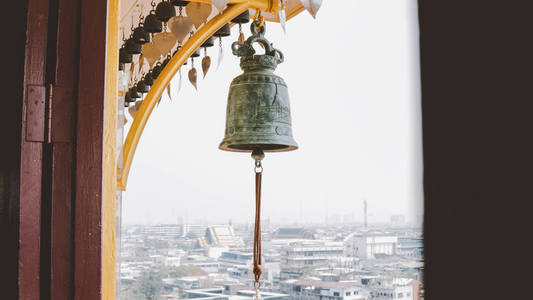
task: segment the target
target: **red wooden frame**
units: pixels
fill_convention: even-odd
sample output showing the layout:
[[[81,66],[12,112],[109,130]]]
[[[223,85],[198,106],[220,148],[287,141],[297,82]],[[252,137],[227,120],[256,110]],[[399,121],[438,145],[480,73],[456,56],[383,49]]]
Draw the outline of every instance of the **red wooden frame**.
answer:
[[[26,25],[26,35],[21,113],[20,156],[19,210],[17,214],[19,225],[18,266],[16,274],[9,273],[18,278],[18,299],[100,299],[102,294],[102,263],[101,259],[102,243],[102,214],[104,113],[108,0],[84,1],[58,0],[27,0]]]

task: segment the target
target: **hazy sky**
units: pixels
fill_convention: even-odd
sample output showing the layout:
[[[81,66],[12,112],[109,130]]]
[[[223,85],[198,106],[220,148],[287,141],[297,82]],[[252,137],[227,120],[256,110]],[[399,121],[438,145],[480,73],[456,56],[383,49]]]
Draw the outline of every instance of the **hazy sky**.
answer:
[[[325,0],[315,20],[305,11],[287,23],[287,34],[283,34],[280,24],[268,23],[266,37],[285,54],[285,61],[275,73],[284,78],[289,88],[294,137],[301,149],[291,152],[268,154],[263,162],[263,218],[270,217],[273,222],[323,222],[327,215],[353,213],[358,221],[363,220],[363,199],[368,201],[369,221],[388,221],[391,214],[405,214],[409,221],[422,212],[422,170],[417,12],[415,0]],[[216,70],[218,46],[207,49],[213,64],[205,80],[199,80],[199,91],[195,91],[186,78],[191,63],[183,67],[183,88],[177,95],[178,75],[172,81],[174,101],[170,102],[166,95],[152,114],[138,146],[126,191],[123,195],[123,220],[124,224],[174,222],[181,216],[191,221],[202,219],[212,222],[253,222],[254,188],[253,162],[249,154],[225,152],[218,149],[224,133],[227,93],[231,80],[241,73],[237,58],[230,53],[230,42],[237,40],[237,28],[233,27],[233,36],[224,39],[224,59],[220,68]],[[201,78],[200,58],[195,63]],[[248,23],[244,28],[248,37],[249,29]]]

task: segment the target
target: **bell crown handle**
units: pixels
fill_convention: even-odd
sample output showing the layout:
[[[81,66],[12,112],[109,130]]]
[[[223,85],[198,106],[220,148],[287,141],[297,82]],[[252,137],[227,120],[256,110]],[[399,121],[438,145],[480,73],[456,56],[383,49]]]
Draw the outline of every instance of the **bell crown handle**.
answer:
[[[234,55],[241,57],[252,57],[256,52],[252,45],[254,43],[258,43],[262,45],[265,50],[265,55],[272,56],[277,58],[278,63],[282,63],[284,61],[284,57],[283,53],[279,50],[274,48],[272,45],[264,36],[266,26],[263,24],[260,28],[259,26],[260,22],[257,20],[252,22],[251,26],[250,26],[252,34],[245,42],[233,42],[231,48]]]

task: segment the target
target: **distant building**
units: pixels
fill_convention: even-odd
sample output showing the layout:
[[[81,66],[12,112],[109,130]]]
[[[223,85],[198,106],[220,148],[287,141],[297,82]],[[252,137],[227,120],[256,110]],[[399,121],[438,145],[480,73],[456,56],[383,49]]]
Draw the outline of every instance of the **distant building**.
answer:
[[[390,223],[391,227],[404,227],[406,224],[405,216],[403,215],[392,215],[390,218]]]
[[[242,238],[236,236],[233,229],[232,225],[214,225],[206,227],[205,237],[207,244],[211,246],[222,247],[243,247],[244,245]]]
[[[252,252],[232,251],[224,251],[218,259],[219,263],[220,261],[221,266],[227,267],[240,266],[251,266],[252,264],[253,256]]]
[[[141,234],[148,236],[152,236],[172,238],[176,238],[182,236],[183,229],[183,225],[154,225],[150,226],[144,226],[140,227],[139,232]]]
[[[202,238],[204,237],[206,232],[207,226],[203,225],[191,224],[184,224],[183,226],[183,230],[182,232],[183,236],[186,236],[190,238]]]
[[[344,241],[345,249],[345,254],[349,256],[354,256],[363,259],[373,259],[377,256],[388,255],[395,255],[397,252],[398,237],[387,233],[371,232],[365,232],[363,233],[353,233],[347,236]]]
[[[412,280],[408,283],[413,287],[413,300],[422,300],[423,298],[423,286],[422,282],[416,280]]]
[[[214,300],[239,300],[254,299],[255,291],[249,290],[240,290],[235,293],[229,294],[226,293],[231,290],[224,287],[212,287],[214,288],[199,289],[189,290],[185,290],[185,299],[191,299]],[[287,295],[283,294],[267,292],[260,292],[261,299],[272,300],[289,299]]]
[[[329,261],[333,260],[337,261],[343,258],[344,246],[340,243],[332,243],[320,242],[299,242],[290,244],[282,249],[282,261],[285,267],[317,267],[327,265]]]
[[[203,256],[197,255],[188,255],[190,256],[183,257],[181,258],[180,265],[182,265],[187,266],[185,265],[195,266],[202,269],[204,271],[208,273],[217,273],[219,270],[220,264],[215,260],[211,258]]]
[[[371,299],[380,300],[388,300],[392,299],[405,300],[414,300],[414,290],[411,279],[401,278],[397,278],[397,279],[378,281],[378,284],[374,284],[368,288],[370,292]]]
[[[423,237],[419,236],[407,236],[405,237],[398,237],[397,255],[400,255],[417,258],[422,259],[423,257]]]
[[[274,233],[272,237],[274,239],[315,239],[314,233],[302,227],[281,227],[283,228],[278,228]]]
[[[317,280],[296,280],[287,280],[281,283],[281,291],[289,295],[291,299],[308,300],[352,300],[365,299],[364,295],[363,295],[361,286],[353,282],[329,282]]]

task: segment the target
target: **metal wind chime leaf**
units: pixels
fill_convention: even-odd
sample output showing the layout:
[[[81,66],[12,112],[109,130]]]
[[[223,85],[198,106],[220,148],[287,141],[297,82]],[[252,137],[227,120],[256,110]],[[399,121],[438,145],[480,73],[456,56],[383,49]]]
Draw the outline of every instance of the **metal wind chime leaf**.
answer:
[[[212,11],[212,5],[204,3],[196,2],[190,2],[186,7],[186,12],[189,17],[194,25],[197,30],[207,19],[208,18]]]
[[[238,42],[243,43],[244,43],[245,39],[244,32],[243,34],[242,28],[242,24],[248,23],[250,21],[250,17],[249,10],[246,10],[238,16],[231,20],[233,21],[230,22],[238,24],[239,29],[239,33]]]
[[[197,90],[197,73],[196,68],[192,67],[188,73],[188,76],[189,80],[196,90]]]
[[[220,66],[224,56],[224,53],[222,43],[222,37],[226,37],[231,35],[231,29],[228,22],[219,29],[213,34],[214,37],[218,37],[219,39],[219,50],[218,54],[217,71]]]
[[[209,69],[211,64],[211,60],[209,56],[204,56],[204,58],[202,60],[202,67],[203,77],[204,79]]]
[[[307,11],[311,14],[313,18],[316,18],[316,15],[322,4],[322,0],[300,0],[303,5]]]
[[[183,8],[181,5],[179,8],[179,15],[170,19],[168,23],[170,30],[175,36],[180,44],[184,42],[184,40],[187,36],[193,29],[193,24],[189,16],[183,16]]]
[[[280,3],[282,6],[280,10],[278,13],[278,15],[279,21],[284,33],[286,34],[286,15],[285,6]]]
[[[212,3],[219,12],[220,13],[222,13],[227,4],[229,0],[212,0]]]
[[[161,57],[161,53],[157,47],[154,43],[150,42],[151,43],[145,43],[142,47],[143,58],[147,60],[150,67],[151,68],[157,60]]]
[[[171,91],[171,84],[170,82],[167,86],[166,91],[168,96],[171,102],[172,100],[173,102]]]
[[[187,36],[192,30],[193,29],[193,25],[191,21],[188,17],[179,15],[181,16],[179,16],[173,17],[169,22],[169,27],[171,31],[177,39],[178,43],[183,43],[184,40]]]
[[[219,48],[218,55],[217,66],[217,70],[219,69],[224,56],[224,53],[222,44],[222,40],[223,39],[219,38]]]
[[[144,65],[145,59],[143,54],[141,53],[140,57],[139,58],[139,70],[143,70],[142,69]]]
[[[166,54],[170,52],[176,43],[177,40],[175,35],[173,33],[169,32],[161,32],[163,33],[156,34],[154,37],[154,43],[157,47],[159,50],[161,55],[165,56]]]
[[[191,56],[191,68],[188,73],[188,77],[191,84],[193,85],[196,90],[198,90],[197,85],[197,71],[194,65],[194,58],[200,56],[199,50],[197,49]]]
[[[203,77],[204,79],[211,65],[211,59],[208,55],[207,52],[207,48],[210,47],[214,46],[214,41],[213,37],[209,37],[201,46],[204,50],[204,56],[202,60],[202,67]]]
[[[178,94],[181,90],[182,86],[182,76],[181,67],[178,71]]]

